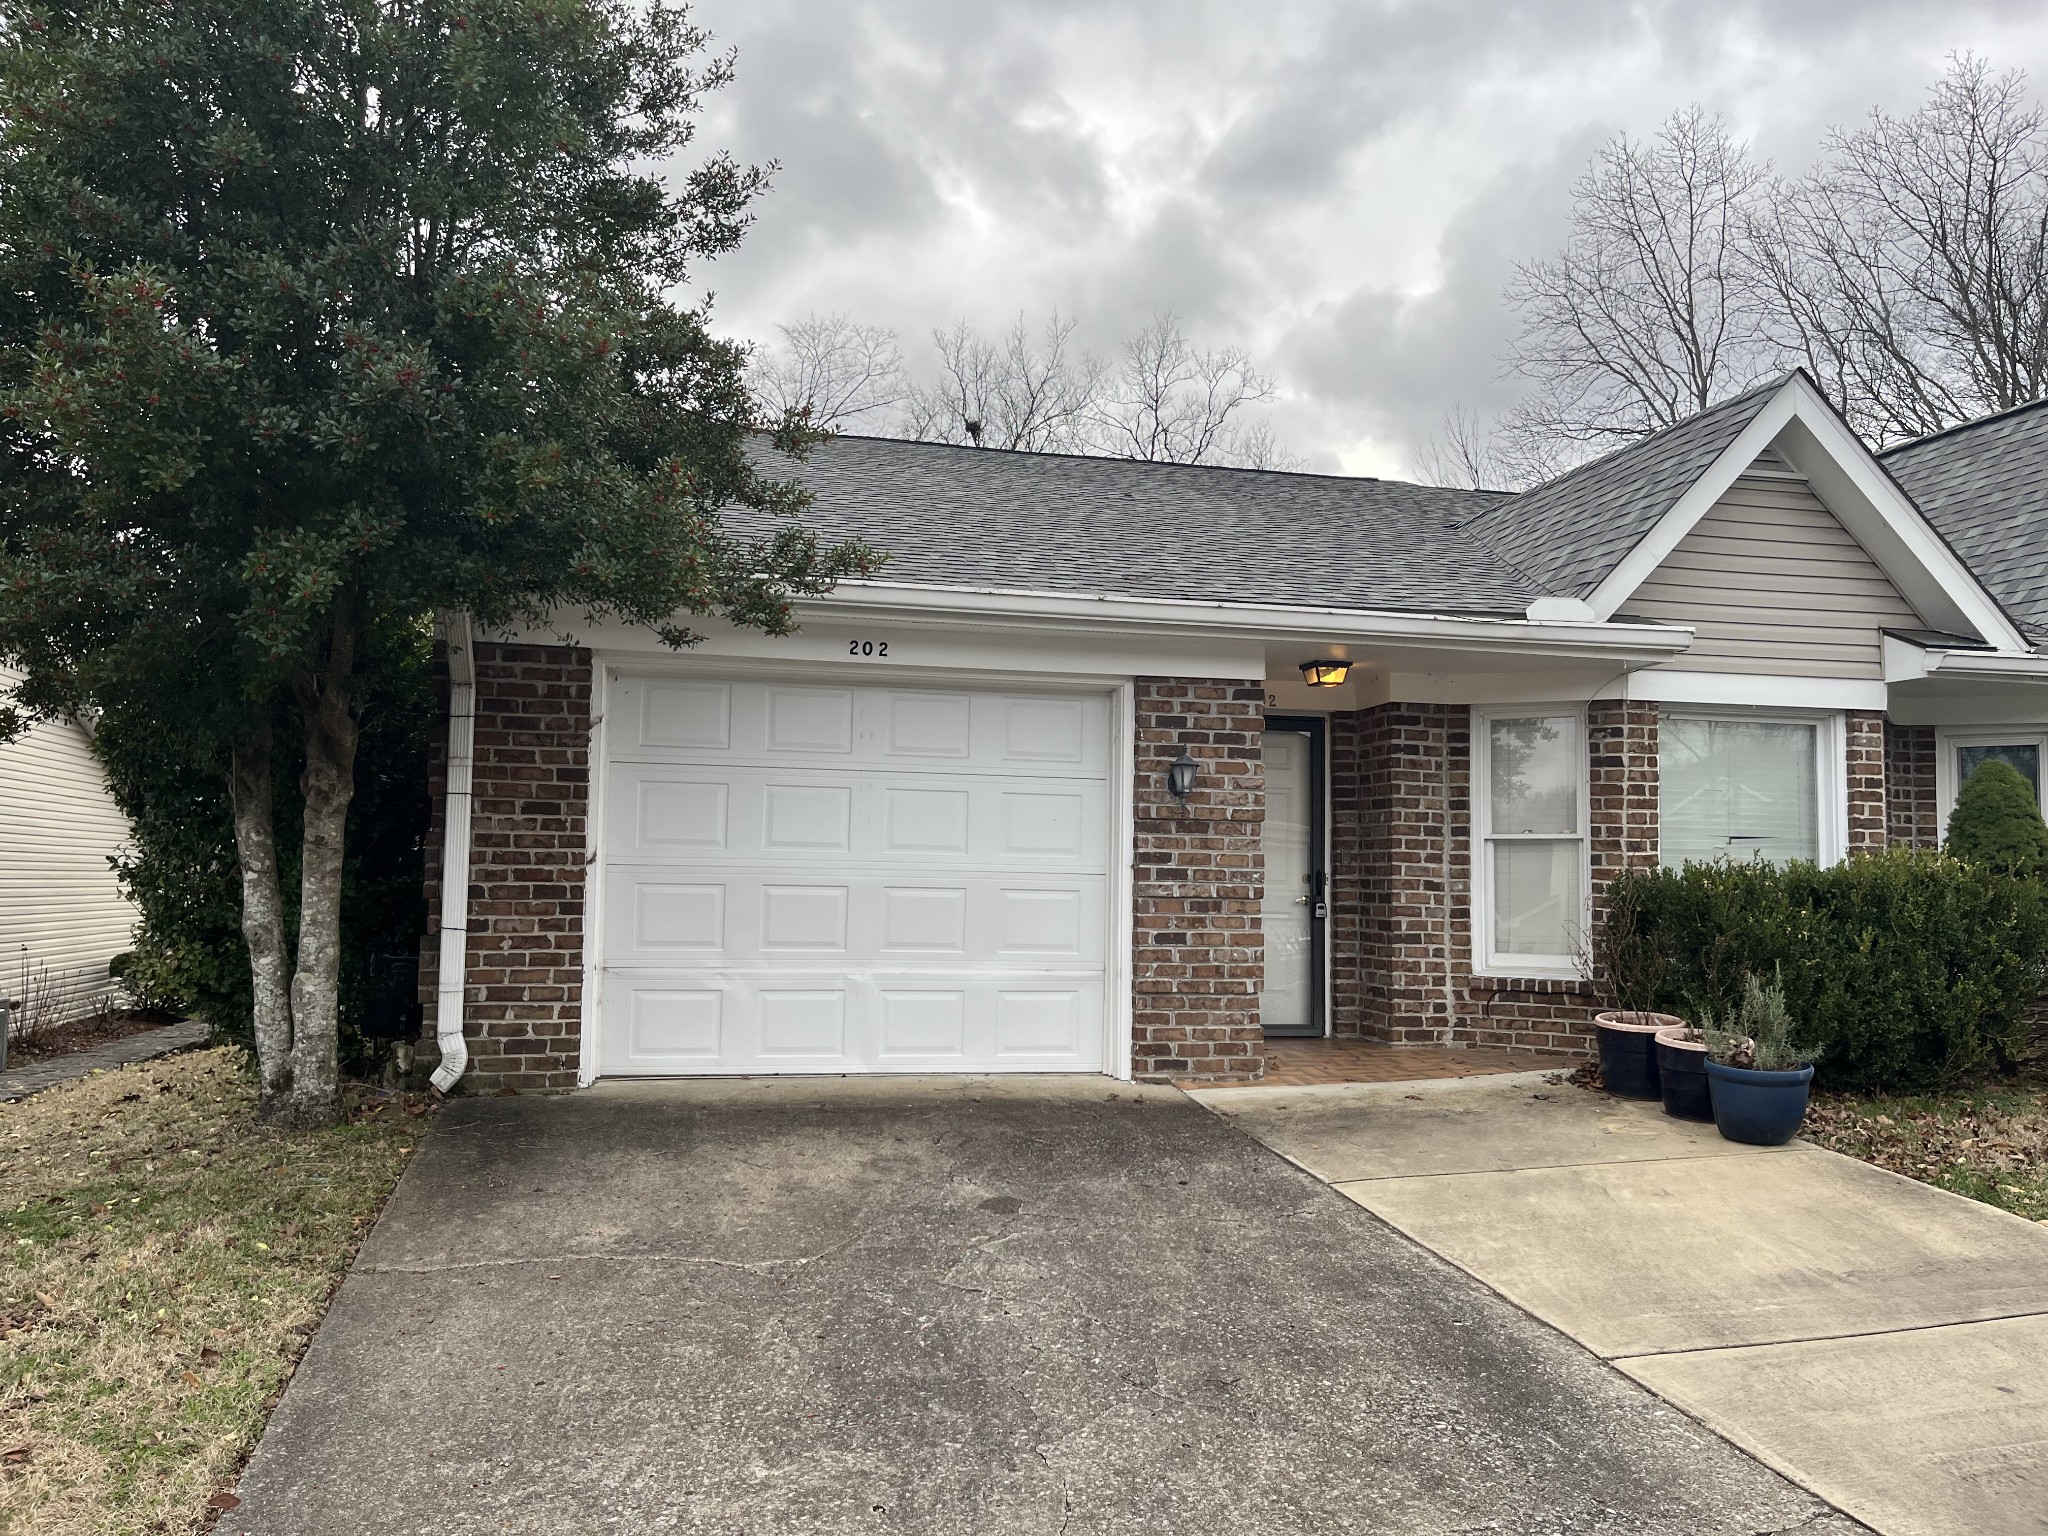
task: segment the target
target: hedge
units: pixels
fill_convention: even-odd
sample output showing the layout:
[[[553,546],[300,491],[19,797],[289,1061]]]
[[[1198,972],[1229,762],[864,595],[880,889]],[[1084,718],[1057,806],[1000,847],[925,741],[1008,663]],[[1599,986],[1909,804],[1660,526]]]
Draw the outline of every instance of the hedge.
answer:
[[[1832,865],[1717,862],[1624,873],[1610,887],[1602,954],[1638,958],[1637,995],[1655,996],[1658,1007],[1689,1018],[1708,1006],[1724,1014],[1738,1002],[1745,976],[1781,977],[1801,1042],[1823,1046],[1816,1076],[1830,1086],[1867,1090],[1933,1090],[2013,1065],[2026,1041],[2027,1016],[2048,977],[2048,903],[2040,885],[1931,851],[1896,849]],[[1607,975],[1609,988],[1626,995],[1631,978]]]

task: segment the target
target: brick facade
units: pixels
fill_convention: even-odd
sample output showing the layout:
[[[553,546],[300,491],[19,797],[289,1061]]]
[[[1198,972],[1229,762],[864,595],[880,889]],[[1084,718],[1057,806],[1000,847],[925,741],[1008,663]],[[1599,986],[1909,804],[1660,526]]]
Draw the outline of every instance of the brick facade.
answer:
[[[471,1063],[468,1087],[565,1088],[576,1084],[580,1043],[591,689],[589,653],[569,647],[474,645],[477,680],[469,956],[465,1023]],[[435,1030],[446,739],[445,726],[437,731],[429,773],[434,815],[427,848],[429,931],[421,956],[426,1038]]]
[[[1938,847],[1941,839],[1936,783],[1936,734],[1934,726],[1885,725],[1885,785],[1888,838],[1892,844],[1924,848]]]
[[[1199,679],[1141,677],[1136,684],[1133,886],[1133,1067],[1140,1078],[1190,1083],[1253,1082],[1265,1071],[1259,1007],[1263,954],[1260,909],[1263,891],[1262,687]],[[1168,768],[1184,751],[1200,765],[1196,788],[1184,807],[1167,791]]]
[[[1884,849],[1888,838],[1886,747],[1886,722],[1883,713],[1851,710],[1844,716],[1845,774],[1848,808],[1848,855]]]

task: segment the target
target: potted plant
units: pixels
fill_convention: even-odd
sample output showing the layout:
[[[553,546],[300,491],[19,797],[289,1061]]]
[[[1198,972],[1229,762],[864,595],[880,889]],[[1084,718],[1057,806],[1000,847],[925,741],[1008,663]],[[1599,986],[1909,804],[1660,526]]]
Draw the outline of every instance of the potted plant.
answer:
[[[1730,1029],[1723,1029],[1709,1012],[1700,1020],[1707,1048],[1706,1070],[1714,1122],[1724,1138],[1749,1144],[1772,1146],[1789,1142],[1801,1128],[1809,1099],[1817,1047],[1796,1044],[1781,982],[1775,980],[1767,987],[1753,974],[1745,976],[1743,997]]]
[[[1605,908],[1580,965],[1588,981],[1614,999],[1618,1007],[1597,1013],[1594,1019],[1603,1085],[1609,1092],[1625,1097],[1659,1099],[1661,1092],[1655,1044],[1660,1029],[1687,1027],[1684,1019],[1654,1010],[1669,965],[1662,948],[1643,930],[1640,892],[1635,882],[1619,878],[1608,887]]]
[[[1711,1095],[1706,1073],[1707,1045],[1704,1031],[1683,1022],[1658,1030],[1653,1039],[1662,1103],[1667,1115],[1701,1121],[1714,1120]]]

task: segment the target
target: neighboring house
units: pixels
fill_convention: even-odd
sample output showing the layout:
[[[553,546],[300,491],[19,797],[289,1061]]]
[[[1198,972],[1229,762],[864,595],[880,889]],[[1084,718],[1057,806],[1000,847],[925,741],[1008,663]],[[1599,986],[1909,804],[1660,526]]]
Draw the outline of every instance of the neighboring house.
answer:
[[[108,861],[129,839],[129,824],[110,796],[86,726],[71,720],[42,722],[11,743],[0,744],[0,995],[19,1000],[16,1029],[62,1022],[102,1007],[112,995],[107,962],[130,946],[136,911],[123,895]],[[0,693],[12,688],[18,675],[0,668]]]
[[[1077,1071],[1208,1082],[1256,1079],[1269,1033],[1544,1048],[1584,1044],[1594,999],[1577,963],[1599,885],[1621,868],[1719,856],[1834,859],[1889,843],[1936,844],[1957,777],[1988,753],[2010,758],[2040,786],[2048,720],[2042,501],[2048,413],[2020,413],[1875,459],[1803,374],[1792,374],[1520,496],[1331,477],[1030,455],[848,437],[824,443],[801,469],[826,536],[862,536],[892,557],[880,574],[799,606],[802,633],[781,639],[719,627],[683,655],[624,625],[479,640],[465,1032],[482,1081],[554,1087],[635,1074]]]

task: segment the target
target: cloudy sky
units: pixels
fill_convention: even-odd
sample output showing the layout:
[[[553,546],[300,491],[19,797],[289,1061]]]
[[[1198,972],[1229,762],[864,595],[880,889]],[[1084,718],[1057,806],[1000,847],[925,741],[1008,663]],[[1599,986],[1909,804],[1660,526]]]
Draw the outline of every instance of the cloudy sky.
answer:
[[[697,20],[739,51],[739,82],[711,104],[704,141],[784,167],[744,248],[706,271],[723,329],[758,339],[805,312],[843,312],[897,329],[914,365],[924,362],[929,329],[965,317],[991,329],[1059,308],[1101,352],[1162,308],[1178,313],[1198,341],[1243,344],[1280,384],[1274,427],[1312,469],[1408,475],[1413,447],[1454,403],[1485,413],[1514,397],[1498,360],[1514,323],[1499,294],[1514,262],[1547,254],[1560,242],[1568,188],[1597,144],[1617,130],[1648,134],[1680,104],[1703,101],[1783,168],[1804,167],[1826,129],[1881,106],[1910,111],[1954,50],[1971,49],[2048,89],[2048,9],[2035,0],[1674,0],[1670,3],[1276,0],[698,0]]]

